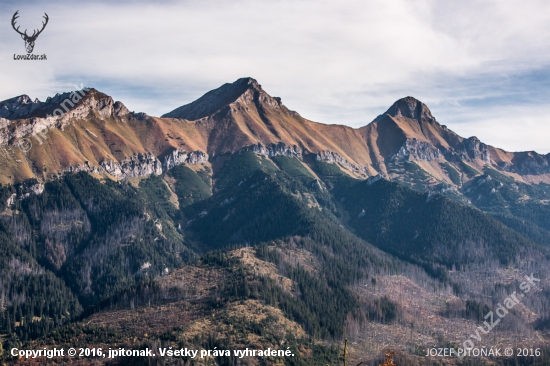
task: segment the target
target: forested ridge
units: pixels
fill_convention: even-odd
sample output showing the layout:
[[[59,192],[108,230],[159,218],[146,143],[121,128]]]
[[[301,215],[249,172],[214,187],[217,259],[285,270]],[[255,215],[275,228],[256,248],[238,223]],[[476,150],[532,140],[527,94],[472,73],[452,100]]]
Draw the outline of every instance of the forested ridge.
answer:
[[[422,193],[410,190],[398,184],[382,180],[371,185],[367,182],[358,182],[335,193],[351,215],[350,223],[362,237],[386,250],[402,257],[410,258],[420,263],[428,261],[444,264],[449,267],[462,265],[466,263],[499,261],[503,264],[512,263],[531,253],[541,253],[545,252],[543,247],[536,244],[517,232],[479,210],[457,203],[441,195],[432,196],[428,193]]]

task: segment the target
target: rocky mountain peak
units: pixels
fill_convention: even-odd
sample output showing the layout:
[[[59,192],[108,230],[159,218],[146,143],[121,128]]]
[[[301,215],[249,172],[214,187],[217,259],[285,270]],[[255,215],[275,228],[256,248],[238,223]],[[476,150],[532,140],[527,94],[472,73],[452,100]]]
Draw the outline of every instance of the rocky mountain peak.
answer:
[[[180,107],[162,116],[164,118],[180,118],[190,120],[197,120],[214,114],[223,108],[235,102],[249,91],[257,93],[265,97],[261,99],[273,99],[280,106],[280,98],[272,98],[262,89],[260,84],[254,79],[250,77],[244,77],[232,83],[227,83],[218,88],[208,92],[195,101]]]
[[[0,118],[4,118],[9,119],[13,114],[17,114],[16,112],[21,109],[27,109],[29,110],[33,108],[33,102],[31,98],[27,95],[21,95],[16,97],[5,100],[0,102]],[[37,98],[35,103],[40,103]]]
[[[25,119],[34,117],[45,118],[48,116],[59,115],[76,109],[84,104],[90,104],[89,107],[98,109],[102,105],[115,105],[115,109],[122,114],[128,114],[127,109],[119,102],[115,103],[111,97],[92,88],[84,88],[81,90],[55,94],[55,96],[47,98],[43,103],[37,97],[34,101],[27,95],[23,95],[5,100],[0,102],[0,117],[9,120]],[[88,103],[89,99],[94,99],[97,103]]]
[[[425,104],[413,97],[409,96],[397,101],[384,113],[393,117],[404,117],[414,119],[420,122],[436,123],[436,120],[431,113],[429,109]]]

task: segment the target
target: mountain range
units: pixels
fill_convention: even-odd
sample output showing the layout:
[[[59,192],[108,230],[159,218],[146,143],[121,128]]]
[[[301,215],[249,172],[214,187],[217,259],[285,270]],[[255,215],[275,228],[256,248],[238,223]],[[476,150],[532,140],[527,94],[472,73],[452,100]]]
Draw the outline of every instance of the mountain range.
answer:
[[[427,347],[460,347],[483,322],[484,316],[532,274],[542,281],[490,334],[475,341],[478,346],[550,347],[550,286],[545,282],[550,274],[550,154],[510,152],[484,144],[475,137],[463,138],[438,122],[425,104],[411,97],[401,99],[362,128],[322,124],[305,119],[268,94],[250,77],[214,89],[195,101],[158,117],[130,111],[121,103],[94,89],[63,93],[41,102],[24,95],[0,102],[0,284],[0,358],[12,362],[1,349],[50,347],[54,345],[139,348],[178,347],[272,348],[289,345],[296,359],[238,360],[247,364],[271,364],[284,361],[299,365],[339,363],[343,338],[351,339],[349,360],[377,364],[388,347],[397,351],[400,364],[431,364],[423,356]],[[530,362],[519,357],[488,360],[497,364]],[[115,359],[113,364],[142,364],[146,359]],[[236,358],[211,358],[217,364],[236,364]],[[89,365],[109,360],[63,359]],[[191,360],[164,360],[168,365]]]
[[[65,100],[70,100],[70,93],[55,96],[45,102],[33,101],[25,95],[0,102],[0,143],[17,145],[20,138],[40,137],[39,131],[48,131],[48,138],[43,141],[31,139],[35,146],[26,156],[13,149],[21,162],[14,170],[14,165],[2,164],[3,184],[32,178],[49,179],[60,172],[82,170],[104,172],[118,178],[141,175],[139,171],[114,171],[112,164],[117,167],[135,161],[138,154],[144,155],[152,154],[151,159],[159,165],[167,164],[167,156],[179,157],[183,152],[201,154],[203,161],[217,159],[225,154],[250,149],[267,156],[282,155],[301,158],[308,155],[325,162],[339,164],[356,176],[367,177],[379,174],[389,179],[407,180],[409,171],[403,164],[412,163],[426,176],[424,183],[430,186],[440,183],[459,188],[489,167],[525,183],[550,183],[550,154],[542,155],[535,152],[509,152],[484,144],[475,137],[463,138],[437,122],[426,105],[411,97],[401,99],[366,126],[356,129],[344,126],[315,123],[286,108],[280,99],[269,96],[253,78],[243,78],[207,93],[196,101],[178,108],[158,118],[139,113],[130,113],[123,104],[100,92],[92,89],[61,117],[47,117]]]

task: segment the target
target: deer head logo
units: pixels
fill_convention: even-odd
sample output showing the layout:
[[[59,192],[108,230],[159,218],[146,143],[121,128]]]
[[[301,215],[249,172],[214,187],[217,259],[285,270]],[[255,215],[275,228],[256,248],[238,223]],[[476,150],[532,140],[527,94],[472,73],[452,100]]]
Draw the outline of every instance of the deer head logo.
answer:
[[[32,53],[34,48],[35,42],[37,38],[47,25],[49,18],[47,14],[45,13],[42,29],[38,30],[34,30],[33,35],[29,36],[26,29],[23,33],[19,31],[19,25],[16,29],[16,21],[18,17],[19,19],[18,11],[16,11],[12,18],[12,26],[15,31],[20,34],[22,38],[25,42],[25,46],[28,54]]]

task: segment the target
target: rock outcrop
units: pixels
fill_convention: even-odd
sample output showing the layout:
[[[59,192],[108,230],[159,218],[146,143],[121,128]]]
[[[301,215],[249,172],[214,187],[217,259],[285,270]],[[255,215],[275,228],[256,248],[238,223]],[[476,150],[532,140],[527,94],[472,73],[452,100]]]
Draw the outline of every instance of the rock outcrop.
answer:
[[[193,165],[206,163],[208,160],[208,155],[201,151],[195,151],[188,153],[184,150],[174,150],[169,154],[160,159],[150,152],[144,153],[137,153],[119,162],[111,159],[102,161],[99,166],[94,166],[87,163],[70,167],[63,172],[66,173],[72,173],[84,171],[89,173],[102,174],[106,173],[118,179],[123,180],[130,178],[139,178],[154,175],[160,175],[176,166],[183,164],[189,164]]]
[[[185,163],[190,164],[202,164],[208,162],[208,155],[200,151],[196,151],[188,153],[184,150],[180,149],[176,149],[167,155],[162,159],[162,170],[166,171],[174,167]]]
[[[44,192],[45,187],[44,183],[34,179],[30,179],[17,186],[17,192],[10,195],[6,201],[6,204],[8,207],[16,203],[16,202],[32,195],[40,195]]]
[[[524,175],[537,175],[550,173],[550,154],[544,155],[538,154],[535,152],[531,151],[527,152],[516,153],[514,157],[513,164],[505,163],[499,164],[499,168],[502,170],[519,174]]]
[[[420,141],[415,138],[407,139],[406,141],[399,150],[392,158],[394,160],[419,161],[431,161],[439,159],[442,157],[441,151],[432,144],[424,141]]]
[[[477,137],[473,136],[463,141],[464,149],[463,151],[459,151],[459,155],[466,160],[473,160],[478,159],[486,163],[490,163],[490,156],[487,145],[481,142]]]
[[[370,177],[366,180],[367,185],[371,185],[383,179],[384,179],[382,175],[378,174],[378,175]]]
[[[144,154],[139,153],[123,160],[120,162],[110,160],[102,162],[101,165],[107,173],[119,179],[135,178],[153,175],[160,175],[163,171],[161,163],[152,153],[148,152]]]
[[[368,168],[366,167],[357,165],[350,162],[339,154],[331,151],[320,151],[316,156],[316,160],[331,164],[338,164],[350,170],[363,173],[368,174]]]
[[[292,158],[302,158],[302,149],[295,145],[291,147],[281,142],[277,144],[269,144],[266,146],[264,146],[260,143],[251,146],[250,150],[259,155],[261,155],[269,158],[280,155],[285,156]]]

